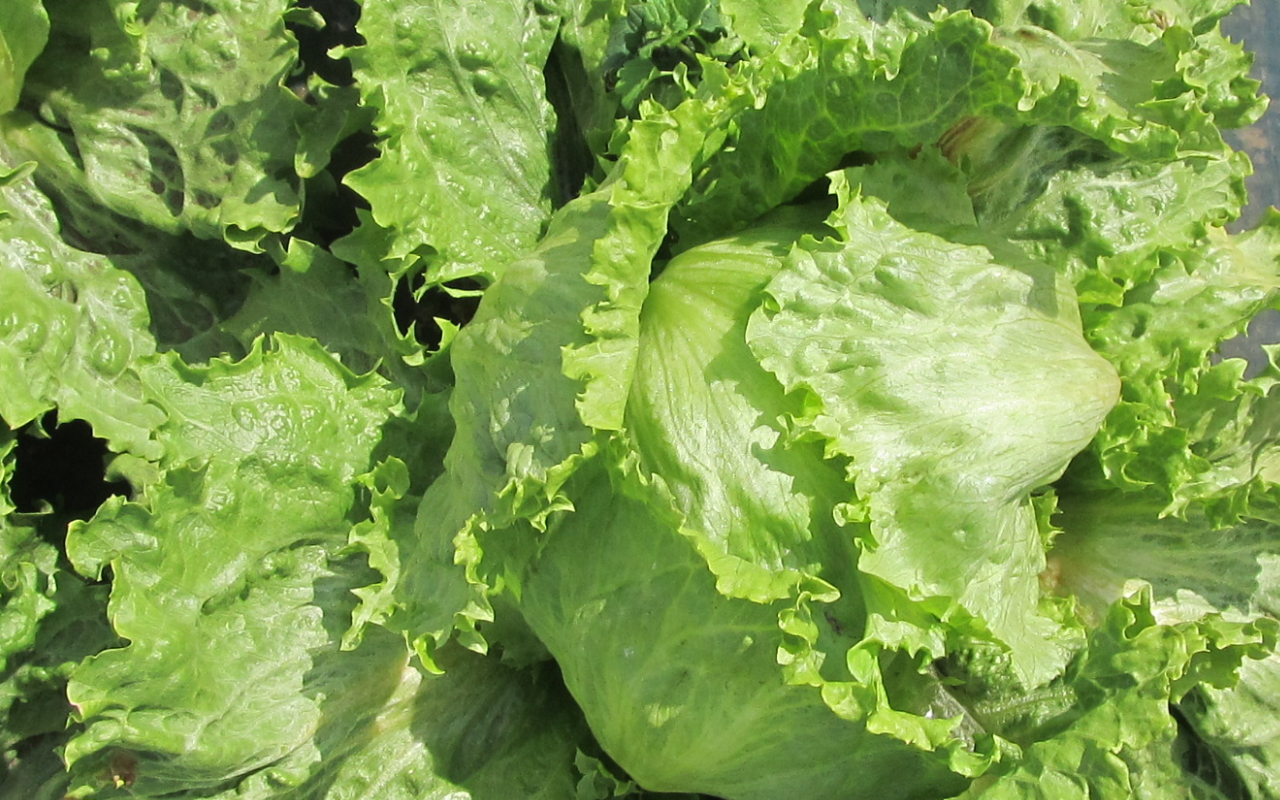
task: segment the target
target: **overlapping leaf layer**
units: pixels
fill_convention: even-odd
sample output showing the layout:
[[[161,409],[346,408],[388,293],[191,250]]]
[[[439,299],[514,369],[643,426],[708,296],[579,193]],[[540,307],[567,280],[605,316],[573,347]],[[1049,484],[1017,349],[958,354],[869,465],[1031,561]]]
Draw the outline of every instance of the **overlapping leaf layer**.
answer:
[[[1223,358],[1224,346],[1280,299],[1280,215],[1236,232],[1250,163],[1221,133],[1256,121],[1265,107],[1246,52],[1220,33],[1231,0],[921,2],[700,0],[538,1],[12,0],[0,8],[0,741],[0,800],[117,798],[595,800],[660,793],[734,800],[1099,800],[1191,798],[1262,800],[1280,793],[1280,449],[1275,361]]]

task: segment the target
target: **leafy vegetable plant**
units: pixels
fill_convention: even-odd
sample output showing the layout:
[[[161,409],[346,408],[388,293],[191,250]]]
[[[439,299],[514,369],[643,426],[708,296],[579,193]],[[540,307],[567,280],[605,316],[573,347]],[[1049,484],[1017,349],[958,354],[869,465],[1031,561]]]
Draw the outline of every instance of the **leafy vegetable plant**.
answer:
[[[1260,311],[1280,305],[1280,213],[1237,232],[1249,162],[1221,133],[1254,122],[1265,107],[1246,52],[1219,31],[1232,0],[770,0],[400,0],[4,0],[0,16],[0,799],[104,798],[597,800],[662,793],[742,800],[1259,800],[1280,796],[1280,369],[1219,355]]]

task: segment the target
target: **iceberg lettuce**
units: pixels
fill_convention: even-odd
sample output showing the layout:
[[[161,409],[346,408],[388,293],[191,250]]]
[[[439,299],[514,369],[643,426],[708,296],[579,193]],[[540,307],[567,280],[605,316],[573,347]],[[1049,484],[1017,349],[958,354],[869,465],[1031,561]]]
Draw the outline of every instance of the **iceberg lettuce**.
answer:
[[[1274,347],[1257,367],[1222,354],[1260,311],[1280,307],[1280,211],[1237,231],[1251,162],[1222,133],[1255,122],[1265,107],[1247,52],[1220,32],[1232,0],[918,2],[699,0],[389,3],[384,0],[13,0],[0,11],[0,760],[0,799],[591,800],[659,795],[747,800],[1265,800],[1280,792],[1280,422]]]

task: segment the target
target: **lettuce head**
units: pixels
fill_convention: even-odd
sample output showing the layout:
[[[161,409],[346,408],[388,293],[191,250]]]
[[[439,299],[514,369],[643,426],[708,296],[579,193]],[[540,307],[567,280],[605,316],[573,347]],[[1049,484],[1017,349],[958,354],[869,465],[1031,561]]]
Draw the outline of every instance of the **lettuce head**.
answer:
[[[1251,161],[1223,136],[1264,113],[1250,53],[1221,32],[1232,0],[870,2],[866,0],[497,0],[485,3],[366,0],[8,0],[0,10],[0,761],[0,800],[511,800],[607,800],[629,796],[747,800],[1266,800],[1280,793],[1280,368],[1273,350],[1227,358],[1253,319],[1280,306],[1280,211],[1241,224]]]

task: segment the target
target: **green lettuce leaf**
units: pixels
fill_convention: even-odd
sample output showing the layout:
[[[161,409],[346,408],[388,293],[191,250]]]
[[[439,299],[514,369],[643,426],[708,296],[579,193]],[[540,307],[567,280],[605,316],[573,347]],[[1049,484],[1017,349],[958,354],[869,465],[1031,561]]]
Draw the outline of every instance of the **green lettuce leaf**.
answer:
[[[1195,737],[1197,746],[1189,751],[1190,772],[1202,776],[1204,783],[1240,788],[1236,794],[1254,797],[1275,796],[1280,790],[1280,729],[1277,725],[1277,703],[1280,698],[1280,658],[1274,654],[1265,659],[1247,661],[1241,667],[1238,685],[1227,689],[1204,686],[1198,687],[1177,706]]]
[[[59,138],[24,137],[21,128],[0,125],[0,137],[50,171],[54,183],[88,192],[99,205],[168,232],[190,231],[203,238],[222,239],[251,250],[268,233],[289,230],[300,214],[300,180],[293,166],[299,143],[298,123],[306,106],[282,84],[297,61],[296,46],[284,30],[286,0],[247,3],[219,0],[194,4],[138,4],[115,0],[85,4],[63,0],[46,2],[51,21],[50,44],[29,71],[24,93],[44,124],[59,131]]]
[[[356,378],[313,343],[281,337],[275,350],[257,349],[241,362],[215,362],[200,368],[158,363],[143,373],[149,392],[167,405],[168,420],[156,434],[172,467],[135,502],[108,501],[89,524],[72,524],[67,551],[80,573],[98,578],[109,565],[113,575],[110,614],[113,627],[130,645],[97,654],[77,669],[68,692],[85,727],[67,746],[67,763],[88,777],[114,749],[151,754],[143,772],[157,791],[213,786],[274,762],[307,743],[322,714],[316,697],[303,694],[303,678],[314,666],[312,655],[342,634],[344,595],[369,580],[358,559],[342,555],[352,526],[353,478],[365,471],[382,422],[395,410],[395,395],[374,377]]]
[[[608,151],[619,109],[616,95],[609,91],[609,74],[612,68],[611,45],[616,39],[614,32],[619,23],[618,4],[610,0],[557,0],[548,4],[560,18],[560,26],[547,63],[547,93],[557,110],[557,128],[553,164],[560,181],[559,190],[565,203],[583,189],[570,177],[580,171],[582,179],[602,180],[611,165],[604,156]]]
[[[56,547],[41,537],[1,524],[0,534],[4,539],[3,561],[0,566],[6,587],[0,608],[0,623],[6,627],[5,664],[0,670],[0,743],[7,756],[0,781],[0,798],[34,797],[31,787],[51,780],[56,787],[66,787],[65,763],[59,758],[48,760],[66,744],[74,710],[66,695],[69,678],[84,659],[120,642],[106,619],[108,586],[91,584],[72,572],[58,555]],[[61,789],[53,797],[62,798]]]
[[[375,796],[389,800],[501,800],[518,797],[533,800],[567,800],[576,796],[576,755],[590,743],[585,726],[549,667],[519,672],[490,659],[454,647],[440,654],[444,675],[424,674],[408,665],[403,641],[380,630],[375,638],[317,685],[335,699],[316,738],[324,765],[301,785],[284,789],[258,785],[256,794],[241,788],[233,797],[268,797],[283,800],[330,800]]]
[[[1218,528],[1204,510],[1192,506],[1183,519],[1162,516],[1163,500],[1159,492],[1121,493],[1113,490],[1105,493],[1078,493],[1062,497],[1061,532],[1055,539],[1047,574],[1059,592],[1076,598],[1087,620],[1100,625],[1114,600],[1140,586],[1149,595],[1152,618],[1164,625],[1182,628],[1221,616],[1234,620],[1252,620],[1264,631],[1280,617],[1280,529],[1274,521],[1255,518]],[[1212,681],[1195,686],[1183,697],[1176,697],[1177,737],[1144,750],[1136,748],[1129,754],[1138,780],[1132,791],[1136,797],[1267,797],[1280,785],[1274,765],[1280,753],[1280,733],[1272,723],[1279,663],[1273,651],[1263,659],[1259,652],[1241,665],[1238,681]]]
[[[384,253],[367,244],[357,261],[375,264],[382,260],[425,259],[429,285],[470,276],[489,283],[507,263],[533,245],[542,234],[551,209],[551,172],[548,136],[555,126],[542,75],[558,21],[524,0],[504,0],[475,7],[455,3],[448,6],[418,1],[394,4],[368,4],[359,23],[367,44],[350,52],[364,102],[379,109],[374,123],[381,140],[379,158],[347,177],[345,182],[368,200],[373,221],[392,236]]]
[[[830,221],[839,238],[805,241],[766,288],[768,297],[747,326],[747,340],[765,368],[774,373],[786,389],[806,396],[806,407],[797,422],[828,440],[828,452],[851,457],[850,473],[871,522],[870,536],[861,541],[860,570],[895,585],[923,610],[981,635],[983,628],[1011,649],[1019,676],[1033,686],[1054,676],[1066,661],[1070,639],[1038,611],[1044,554],[1030,493],[1060,476],[1070,459],[1090,441],[1117,398],[1118,384],[1112,368],[1089,348],[1081,335],[1072,292],[1035,263],[1001,263],[986,249],[962,246],[900,226],[877,202],[862,198],[837,174],[841,208]]]
[[[267,255],[247,253],[227,245],[199,240],[192,233],[171,234],[117,213],[102,205],[88,190],[70,178],[79,171],[72,157],[59,143],[59,132],[20,112],[12,113],[5,119],[15,139],[37,143],[42,160],[33,177],[38,188],[52,199],[62,240],[75,249],[105,257],[113,266],[132,274],[143,287],[150,316],[150,329],[159,350],[175,349],[194,362],[227,353],[244,354],[233,339],[217,329],[217,323],[235,311],[243,301],[251,283],[250,275],[276,266]],[[0,155],[14,161],[20,150],[0,141]]]
[[[1229,343],[1259,311],[1275,304],[1275,220],[1267,217],[1254,231],[1227,235],[1221,228],[1239,215],[1249,163],[1241,154],[1200,155],[1138,164],[1111,154],[1084,151],[1059,132],[972,127],[958,136],[969,136],[965,152],[981,157],[969,166],[968,192],[973,196],[979,226],[992,226],[1034,259],[1045,261],[1071,277],[1079,293],[1084,327],[1091,346],[1113,363],[1125,383],[1121,400],[1085,459],[1074,468],[1076,480],[1099,480],[1132,489],[1155,484],[1165,492],[1174,511],[1196,502],[1214,504],[1221,519],[1247,511],[1250,495],[1263,491],[1255,477],[1265,459],[1273,369],[1246,375],[1244,361],[1219,362]],[[1020,150],[1012,166],[1003,167],[1000,152],[1015,144]],[[934,175],[955,184],[956,176]]]
[[[63,420],[84,419],[116,449],[154,458],[159,454],[150,432],[164,420],[163,411],[148,402],[136,372],[136,363],[153,353],[156,345],[147,330],[149,318],[141,290],[132,276],[111,266],[103,257],[76,251],[60,240],[57,220],[47,199],[35,188],[27,168],[0,172],[0,371],[9,378],[0,385],[0,416],[12,427],[21,426],[58,406]]]
[[[803,0],[784,0],[780,2],[761,2],[757,0],[723,0],[719,3],[721,14],[729,18],[733,30],[757,53],[767,52],[778,46],[801,26],[808,3]]]
[[[65,788],[64,765],[53,753],[66,741],[65,730],[73,710],[64,693],[69,675],[82,659],[118,642],[106,619],[107,586],[90,585],[70,570],[59,548],[47,514],[19,514],[9,497],[8,484],[14,473],[16,438],[5,428],[0,428],[0,749],[6,756],[0,775],[0,798],[34,797],[38,786],[49,782]]]
[[[950,747],[934,752],[926,741],[904,742],[901,731],[872,730],[868,719],[885,700],[864,689],[862,715],[843,719],[828,707],[818,687],[784,682],[778,660],[778,618],[785,605],[726,598],[665,497],[607,454],[602,453],[573,475],[565,492],[576,500],[576,511],[551,517],[537,554],[529,560],[521,591],[521,608],[529,624],[559,662],[568,685],[604,749],[644,788],[657,792],[688,791],[741,800],[770,800],[774,798],[906,798],[961,789],[965,781],[949,768]],[[952,721],[936,720],[936,733],[951,727]],[[534,534],[526,523],[512,533]]]
[[[654,283],[642,313],[639,360],[626,411],[626,427],[641,467],[671,490],[685,519],[682,532],[695,542],[723,595],[766,603],[790,597],[803,589],[827,596],[834,591],[829,582],[850,576],[842,566],[856,560],[850,536],[838,530],[833,511],[851,495],[838,464],[824,463],[820,444],[790,442],[784,419],[802,409],[787,401],[781,384],[760,366],[746,342],[747,318],[759,302],[764,286],[778,273],[789,250],[803,234],[821,229],[822,209],[786,209],[743,234],[684,251],[667,263]]]
[[[40,0],[18,0],[0,7],[0,115],[9,112],[17,105],[26,71],[44,47],[48,39],[49,27],[48,15]]]
[[[1162,29],[1179,25],[1198,34],[1213,30],[1216,24],[1233,8],[1246,0],[1147,0],[1124,4],[1090,3],[1083,4],[1064,0],[999,0],[994,3],[975,3],[982,11],[974,10],[998,25],[1030,24],[1043,28],[1067,40],[1099,38],[1132,39],[1148,41],[1157,37]]]
[[[253,772],[220,791],[179,794],[230,800],[331,800],[375,796],[392,800],[447,800],[461,797],[476,800],[501,800],[512,797],[559,800],[575,797],[579,773],[574,760],[590,743],[589,734],[563,688],[548,669],[515,671],[494,660],[452,647],[438,654],[447,671],[442,675],[425,674],[411,665],[401,639],[375,628],[358,650],[333,657],[318,656],[304,683],[323,711],[309,747],[271,768]],[[106,766],[118,785],[98,790],[94,797],[171,797],[147,755],[118,750]]]
[[[1092,345],[1115,365],[1125,383],[1122,402],[1112,414],[1092,449],[1110,483],[1123,487],[1157,486],[1169,498],[1170,510],[1178,511],[1193,502],[1217,502],[1222,514],[1239,513],[1247,504],[1246,495],[1268,442],[1256,440],[1270,416],[1261,409],[1275,379],[1272,370],[1246,381],[1242,359],[1215,363],[1210,357],[1228,338],[1242,333],[1256,313],[1275,304],[1280,280],[1280,216],[1273,212],[1257,229],[1233,236],[1212,228],[1197,249],[1161,251],[1162,267],[1126,294],[1122,307],[1100,306],[1086,311],[1085,325]],[[1248,417],[1256,416],[1263,427],[1252,426]]]
[[[878,151],[895,145],[912,146],[936,139],[958,120],[1002,104],[1014,105],[1023,91],[1014,77],[1015,57],[1006,51],[989,45],[991,26],[965,13],[945,17],[931,27],[911,15],[899,15],[884,25],[819,4],[812,7],[802,35],[780,47],[776,53],[753,63],[752,80],[761,100],[738,118],[730,145],[709,164],[678,211],[677,228],[686,247],[727,233],[798,193],[838,165],[845,155],[858,150]]]
[[[1034,13],[1023,4],[986,12],[1001,23],[998,28],[964,10],[925,19],[900,7],[869,18],[831,3],[813,5],[799,34],[770,55],[751,62],[747,71],[760,98],[756,108],[741,116],[721,157],[711,162],[680,209],[679,229],[687,246],[737,228],[781,202],[789,200],[848,158],[868,158],[895,147],[908,149],[944,142],[957,165],[969,156],[971,134],[956,135],[974,124],[1067,127],[1115,152],[1136,158],[1167,160],[1190,154],[1218,155],[1226,150],[1217,125],[1244,125],[1261,115],[1266,103],[1246,76],[1250,57],[1216,29],[1219,13],[1126,9],[1123,23],[1088,21],[1090,14],[1056,16],[1038,5]],[[1002,173],[1018,167],[1007,163],[1008,149],[1000,149],[995,169]]]
[[[937,619],[894,597],[892,589],[859,572],[855,541],[871,537],[870,527],[856,518],[856,497],[846,481],[847,460],[824,453],[824,443],[796,436],[792,422],[805,408],[761,365],[748,345],[749,319],[798,238],[821,229],[821,209],[798,207],[777,211],[750,232],[686,250],[667,263],[653,286],[642,315],[640,359],[627,410],[624,456],[607,449],[618,462],[632,461],[654,488],[646,503],[675,506],[665,525],[703,560],[704,577],[727,600],[750,600],[766,608],[750,612],[762,620],[775,616],[773,669],[793,691],[786,704],[799,704],[809,686],[820,689],[820,701],[844,720],[927,752],[959,774],[979,773],[998,750],[932,673],[929,663],[948,635]],[[565,493],[582,515],[605,495],[599,489]],[[621,716],[629,706],[596,698],[589,702]],[[709,685],[701,690],[702,703],[742,702],[721,698]],[[543,546],[532,570],[547,570],[551,550]],[[537,612],[530,609],[529,623],[545,638]],[[622,517],[608,524],[632,531]],[[526,587],[523,609],[533,601]],[[622,742],[642,736],[632,731]]]
[[[1218,354],[1258,311],[1275,304],[1275,222],[1269,219],[1253,231],[1229,236],[1220,228],[1239,213],[1248,161],[1236,153],[1141,164],[1084,147],[1078,134],[1065,129],[1009,128],[977,122],[954,133],[973,160],[956,167],[942,158],[955,141],[918,152],[910,161],[888,160],[855,170],[865,192],[886,200],[889,213],[904,224],[962,243],[977,244],[1014,261],[1027,257],[1052,267],[1077,287],[1084,331],[1092,347],[1114,364],[1124,383],[1121,398],[1085,457],[1075,462],[1072,478],[1135,488],[1155,484],[1168,494],[1171,511],[1207,502],[1220,520],[1246,512],[1252,497],[1270,493],[1262,479],[1270,449],[1274,369],[1247,377],[1243,360],[1222,361]]]
[[[313,338],[340,357],[348,368],[360,374],[376,369],[405,392],[407,405],[416,407],[425,391],[440,391],[448,384],[438,369],[423,368],[429,357],[410,331],[403,334],[397,329],[391,302],[399,282],[407,277],[390,275],[378,267],[360,266],[353,270],[326,250],[294,237],[283,254],[283,267],[275,274],[254,273],[252,289],[236,313],[220,323],[221,329],[233,335],[242,347],[248,348],[255,339],[263,334],[285,333]],[[442,322],[445,337],[440,347],[447,347],[456,329],[448,322]]]
[[[1168,706],[1182,700],[1193,686],[1228,688],[1244,661],[1261,658],[1276,645],[1276,622],[1231,623],[1214,616],[1170,625],[1158,624],[1148,605],[1150,596],[1141,591],[1113,606],[1064,677],[1051,688],[1058,694],[1070,698],[1066,711],[1037,720],[1040,740],[1027,745],[1014,770],[978,782],[962,799],[1003,800],[1050,798],[1054,800],[1091,800],[1108,797],[1221,799],[1253,796],[1239,792],[1229,776],[1209,776],[1179,762],[1191,743]],[[1026,714],[1039,698],[1007,696],[989,699],[997,726],[1001,716]]]
[[[1215,227],[1224,225],[1237,217],[1244,202],[1244,179],[1250,170],[1247,160],[1239,153],[1219,156],[1192,157],[1165,163],[1125,163],[1109,158],[1047,176],[1041,192],[1015,209],[1010,220],[995,220],[1004,233],[1034,256],[1070,274],[1084,303],[1122,306],[1126,291],[1150,279],[1159,265],[1161,251],[1192,249]],[[1019,194],[1008,190],[1008,180],[993,184],[989,193]],[[1042,148],[1042,141],[1033,141],[1031,147]],[[983,213],[985,223],[994,215]]]
[[[1263,111],[1247,53],[1218,29],[1235,0],[812,0],[502,0],[494,5],[281,0],[10,0],[0,21],[0,800],[288,800],[680,797],[781,798],[1256,800],[1280,792],[1276,706],[1280,593],[1280,361],[1228,359],[1231,338],[1276,301],[1280,214],[1235,234],[1250,164],[1221,138]],[[83,420],[113,455],[103,477],[129,485],[96,509],[27,509],[27,447],[55,420]]]
[[[449,405],[458,429],[446,459],[447,472],[425,494],[402,594],[401,624],[428,662],[431,643],[444,641],[456,626],[473,647],[485,646],[473,627],[494,618],[487,595],[497,577],[483,578],[477,568],[487,548],[473,542],[477,531],[500,529],[523,517],[537,520],[562,505],[560,487],[582,458],[595,450],[593,429],[619,428],[638,351],[639,313],[647,291],[651,261],[662,241],[668,211],[688,185],[718,105],[691,101],[669,114],[650,106],[650,117],[637,123],[609,181],[557,211],[544,240],[527,256],[510,263],[486,294],[474,319],[460,332],[450,352],[457,380]],[[469,565],[464,583],[454,562]]]
[[[1170,619],[1193,618],[1209,610],[1249,617],[1280,612],[1280,525],[1264,519],[1244,519],[1228,527],[1219,527],[1203,509],[1189,508],[1184,519],[1163,515],[1163,500],[1158,492],[1123,493],[1114,491],[1065,493],[1059,500],[1061,533],[1056,536],[1050,554],[1050,575],[1058,590],[1077,598],[1087,618],[1098,620],[1118,597],[1125,595],[1128,581],[1145,581],[1151,588],[1154,611]]]

